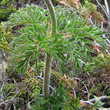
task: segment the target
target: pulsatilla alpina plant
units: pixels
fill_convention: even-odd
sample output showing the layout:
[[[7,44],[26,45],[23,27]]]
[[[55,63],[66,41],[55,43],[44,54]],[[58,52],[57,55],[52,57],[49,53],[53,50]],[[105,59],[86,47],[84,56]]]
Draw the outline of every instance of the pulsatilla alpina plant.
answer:
[[[38,58],[39,54],[49,53],[51,55],[57,60],[60,62],[58,63],[73,61],[74,63],[73,62],[74,71],[81,69],[82,66],[84,62],[84,59],[88,59],[91,58],[90,55],[89,51],[91,51],[87,44],[92,44],[94,39],[95,40],[101,45],[102,45],[104,49],[106,47],[103,39],[99,36],[103,34],[103,32],[97,27],[87,25],[87,21],[85,21],[82,19],[77,15],[71,12],[71,10],[72,9],[60,7],[62,6],[55,7],[55,12],[57,20],[57,32],[52,38],[50,33],[51,27],[51,21],[49,11],[35,5],[26,6],[26,7],[21,9],[10,15],[8,23],[12,25],[12,27],[19,26],[23,27],[16,31],[19,33],[17,35],[13,35],[14,39],[12,43],[11,44],[13,48],[12,54],[13,60],[15,60],[17,64],[16,65],[16,69],[17,67],[19,71],[20,69],[20,73],[24,74],[26,71],[30,60],[35,60],[35,69],[37,73],[39,73],[38,66],[39,59]],[[64,55],[66,54],[67,56]]]

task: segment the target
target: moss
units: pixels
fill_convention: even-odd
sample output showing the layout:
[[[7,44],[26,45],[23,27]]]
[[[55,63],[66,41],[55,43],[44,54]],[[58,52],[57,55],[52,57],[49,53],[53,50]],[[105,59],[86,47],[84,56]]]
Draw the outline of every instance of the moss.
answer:
[[[11,13],[17,10],[16,9],[14,6],[14,2],[11,0],[2,0],[0,3],[0,21],[6,21]]]
[[[3,50],[9,52],[10,51],[9,44],[12,40],[11,34],[12,34],[11,30],[12,31],[10,26],[6,25],[6,23],[5,22],[1,22],[0,27],[0,50]]]
[[[76,80],[75,82],[74,78],[66,76],[67,75],[62,76],[61,73],[57,72],[53,70],[52,69],[51,76],[51,85],[56,86],[54,87],[58,86],[62,86],[67,90],[68,94],[68,96],[73,97],[71,96],[75,97],[74,96],[72,92],[73,92],[73,87],[77,86],[76,85]]]

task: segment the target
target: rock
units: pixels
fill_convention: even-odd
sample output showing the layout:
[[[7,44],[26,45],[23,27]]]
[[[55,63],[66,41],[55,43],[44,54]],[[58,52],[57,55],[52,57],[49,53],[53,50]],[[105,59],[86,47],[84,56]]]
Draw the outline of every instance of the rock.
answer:
[[[6,59],[7,56],[6,56],[4,51],[0,51],[0,80],[5,80],[7,77],[6,73],[6,69],[8,65],[8,61]]]

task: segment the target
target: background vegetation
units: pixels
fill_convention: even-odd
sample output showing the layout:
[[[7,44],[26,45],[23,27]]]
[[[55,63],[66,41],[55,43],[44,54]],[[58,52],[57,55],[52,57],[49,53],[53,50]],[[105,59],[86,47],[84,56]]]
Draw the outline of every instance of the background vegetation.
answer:
[[[5,53],[9,56],[6,60],[9,64],[6,70],[7,79],[0,78],[1,84],[0,89],[0,109],[7,110],[7,109],[12,110],[94,110],[101,107],[109,107],[110,84],[110,71],[109,40],[109,13],[108,9],[110,5],[109,1],[107,2],[95,0],[94,1],[84,0],[81,1],[77,0],[55,0],[51,2],[55,5],[51,8],[47,8],[48,4],[45,4],[41,1],[34,1],[27,0],[21,1],[5,0],[1,0],[0,3],[1,10],[0,11],[0,51]],[[51,75],[47,75],[48,77],[46,79],[46,68],[50,71]],[[47,89],[47,94],[44,93],[45,89]],[[55,16],[51,14],[54,12]],[[53,9],[53,12],[50,10]],[[2,68],[1,64],[0,68]],[[50,70],[48,66],[50,66]],[[98,3],[98,5],[95,4]]]

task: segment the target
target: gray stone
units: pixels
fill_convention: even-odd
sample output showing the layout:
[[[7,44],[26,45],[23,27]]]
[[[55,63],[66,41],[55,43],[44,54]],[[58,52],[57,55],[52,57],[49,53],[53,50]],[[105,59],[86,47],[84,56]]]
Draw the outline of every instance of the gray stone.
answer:
[[[5,80],[7,77],[6,73],[6,69],[8,65],[8,61],[6,59],[7,57],[4,51],[0,51],[0,80],[4,80],[3,79]]]

